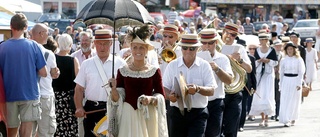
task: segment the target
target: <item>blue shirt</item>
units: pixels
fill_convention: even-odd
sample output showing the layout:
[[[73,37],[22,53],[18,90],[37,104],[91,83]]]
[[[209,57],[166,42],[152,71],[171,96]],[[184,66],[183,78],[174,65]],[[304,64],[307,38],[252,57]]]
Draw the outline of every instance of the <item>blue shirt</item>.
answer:
[[[29,100],[34,100],[39,99],[39,88],[37,78],[38,80],[38,71],[46,65],[46,63],[41,51],[36,42],[31,40],[25,39],[10,39],[0,44],[0,68],[2,69],[3,75],[4,84],[5,88],[6,102],[24,101]]]

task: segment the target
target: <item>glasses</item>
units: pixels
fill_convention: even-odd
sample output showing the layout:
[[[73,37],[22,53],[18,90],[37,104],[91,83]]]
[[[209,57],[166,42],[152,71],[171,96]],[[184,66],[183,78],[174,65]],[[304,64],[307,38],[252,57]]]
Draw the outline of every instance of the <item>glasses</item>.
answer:
[[[212,45],[216,42],[214,41],[210,42],[200,42],[204,45],[208,44],[211,45]]]
[[[228,35],[229,33],[232,37],[236,37],[238,35],[235,33],[231,33],[227,31],[224,32]]]
[[[174,37],[171,35],[163,35],[164,39],[165,38],[169,37],[171,39]]]
[[[189,48],[189,51],[195,51],[197,47],[190,47],[182,46],[183,51],[184,50],[188,50]]]
[[[257,48],[249,48],[249,50],[255,50]]]

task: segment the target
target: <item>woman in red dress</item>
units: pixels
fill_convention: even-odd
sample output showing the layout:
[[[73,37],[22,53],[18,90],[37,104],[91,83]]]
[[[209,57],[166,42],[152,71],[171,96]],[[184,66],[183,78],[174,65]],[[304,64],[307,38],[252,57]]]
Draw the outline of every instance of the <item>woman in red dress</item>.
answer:
[[[128,34],[128,38],[131,43],[130,45],[133,61],[126,66],[118,70],[117,79],[110,79],[112,86],[111,94],[108,102],[109,134],[120,137],[136,136],[139,137],[161,137],[168,136],[168,133],[166,119],[166,112],[164,98],[164,90],[162,84],[162,79],[160,69],[148,64],[146,58],[148,50],[153,48],[149,43],[149,37],[150,35],[148,26],[144,26],[140,28],[134,28],[132,32]]]

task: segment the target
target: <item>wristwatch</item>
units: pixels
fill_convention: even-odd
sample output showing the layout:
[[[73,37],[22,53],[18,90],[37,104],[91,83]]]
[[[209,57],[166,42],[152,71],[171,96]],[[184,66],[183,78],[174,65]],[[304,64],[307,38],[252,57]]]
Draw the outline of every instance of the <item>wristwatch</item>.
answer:
[[[219,66],[216,71],[215,69],[215,73],[218,73],[220,70]]]
[[[239,63],[242,64],[243,63],[243,59],[240,59]]]
[[[196,92],[199,93],[200,91],[200,87],[198,86],[196,86]]]

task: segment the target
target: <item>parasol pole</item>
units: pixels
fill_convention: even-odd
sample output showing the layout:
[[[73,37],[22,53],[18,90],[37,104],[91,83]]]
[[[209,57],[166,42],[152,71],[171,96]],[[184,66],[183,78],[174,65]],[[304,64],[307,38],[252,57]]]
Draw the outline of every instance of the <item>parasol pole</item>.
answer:
[[[115,78],[114,72],[114,68],[115,56],[115,34],[116,36],[115,32],[116,28],[115,30],[116,25],[115,27],[116,22],[114,18],[114,22],[113,27],[114,25],[113,30],[113,45],[112,58],[113,56],[112,63],[112,78]],[[113,87],[111,85],[110,83],[110,87]]]

